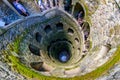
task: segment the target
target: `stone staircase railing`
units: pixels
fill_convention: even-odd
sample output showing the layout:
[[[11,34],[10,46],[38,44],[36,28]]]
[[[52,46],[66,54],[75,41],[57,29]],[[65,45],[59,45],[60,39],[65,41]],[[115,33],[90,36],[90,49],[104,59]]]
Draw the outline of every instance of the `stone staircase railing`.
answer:
[[[17,10],[13,7],[11,3],[8,2],[8,0],[2,0],[6,5],[12,9],[15,13],[21,17],[23,17],[23,16],[19,14]]]

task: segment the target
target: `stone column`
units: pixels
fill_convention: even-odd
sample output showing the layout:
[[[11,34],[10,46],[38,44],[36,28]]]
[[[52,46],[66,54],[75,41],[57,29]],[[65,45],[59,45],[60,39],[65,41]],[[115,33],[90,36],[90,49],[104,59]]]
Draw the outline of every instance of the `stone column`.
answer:
[[[107,45],[103,45],[100,51],[97,55],[97,57],[93,60],[98,60],[107,54],[110,49],[110,45],[108,43]]]

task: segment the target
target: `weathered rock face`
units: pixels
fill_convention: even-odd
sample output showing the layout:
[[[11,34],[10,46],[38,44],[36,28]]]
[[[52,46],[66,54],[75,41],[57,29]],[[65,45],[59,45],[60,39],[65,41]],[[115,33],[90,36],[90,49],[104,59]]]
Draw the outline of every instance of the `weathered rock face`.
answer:
[[[119,41],[120,37],[119,39],[119,28],[118,28],[120,25],[120,19],[119,10],[116,4],[114,3],[116,2],[110,2],[106,4],[103,4],[99,5],[99,6],[96,12],[91,16],[92,21],[93,25],[92,23],[93,28],[91,28],[91,30],[92,40],[96,40],[94,41],[93,42],[94,47],[96,45],[103,44],[101,43],[105,44],[103,43],[108,43],[112,44],[112,47],[114,47],[120,44]],[[99,44],[98,42],[99,40]]]
[[[11,13],[12,10],[10,9],[4,4],[0,1],[1,7],[0,14],[6,15],[4,14],[8,11],[9,15],[4,17],[9,20],[4,22],[12,23],[8,25],[4,29],[0,29],[0,79],[11,80],[25,80],[29,78],[32,78],[36,80],[47,80],[45,79],[51,80],[52,78],[56,80],[60,77],[66,78],[67,77],[74,77],[69,79],[81,79],[86,80],[84,79],[91,80],[89,79],[95,80],[93,79],[102,80],[108,80],[112,79],[119,80],[120,72],[119,68],[120,64],[118,63],[119,59],[118,55],[120,53],[119,49],[120,43],[120,16],[119,7],[114,0],[100,0],[102,1],[96,0],[97,1],[91,0],[73,0],[72,7],[68,13],[63,10],[65,4],[61,4],[63,1],[61,0],[60,4],[62,6],[45,11],[40,13],[33,1],[25,0],[21,0],[22,2],[30,13],[30,17],[22,18],[15,13]],[[69,59],[66,63],[61,63],[58,58],[60,57],[57,54],[64,50],[69,53]],[[80,10],[83,10],[84,14],[84,22],[82,26],[79,25],[76,19],[76,15],[79,11],[76,5],[78,6]],[[118,4],[120,1],[116,0]],[[98,72],[100,74],[94,74]],[[49,77],[54,76],[56,77]]]

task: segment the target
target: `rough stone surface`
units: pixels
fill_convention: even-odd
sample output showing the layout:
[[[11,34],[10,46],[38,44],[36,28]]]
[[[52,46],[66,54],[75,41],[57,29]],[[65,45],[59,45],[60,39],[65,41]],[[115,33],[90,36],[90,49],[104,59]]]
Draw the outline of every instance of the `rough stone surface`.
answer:
[[[0,79],[3,80],[26,80],[24,77],[19,74],[12,71],[11,70],[11,69],[7,64],[0,61]]]
[[[89,54],[80,62],[80,66],[79,70],[81,72],[77,75],[82,75],[92,71],[93,70],[105,63],[113,54],[116,50],[116,48],[119,44],[120,46],[120,13],[119,9],[114,0],[99,0],[101,1],[95,0],[97,1],[91,0],[85,0],[86,5],[89,6],[90,16],[89,16],[91,20],[90,38],[89,38],[92,42],[92,48],[91,52],[93,52],[92,54],[88,52],[86,53],[81,53],[84,54]],[[10,23],[14,23],[9,25],[11,25],[15,28],[8,31],[4,34],[4,30],[0,29],[0,50],[1,50],[5,49],[8,44],[12,42],[13,42],[14,39],[26,29],[28,29],[31,24],[34,24],[34,22],[40,22],[47,18],[51,17],[50,14],[54,14],[54,12],[51,13],[40,19],[39,18],[35,18],[35,19],[33,22],[33,19],[29,19],[29,20],[20,24],[15,23],[13,22],[19,19],[19,18],[11,9],[1,2],[0,3],[0,14],[5,22],[9,24]],[[0,79],[3,80],[26,80],[26,78],[10,69],[12,68],[6,64],[4,60],[4,57],[0,51]],[[120,63],[115,63],[117,64],[113,66],[112,69],[109,70],[107,75],[104,75],[98,78],[97,80],[120,80]],[[26,0],[22,0],[23,3],[31,14],[40,13],[39,12],[32,1]],[[100,55],[98,54],[101,49],[101,45],[111,44],[111,48],[113,48],[108,52],[107,52],[100,57],[99,59],[95,60],[94,58]],[[31,55],[26,57],[26,60],[30,58],[32,61],[36,61],[41,58],[33,55]],[[59,75],[59,70],[57,70],[55,71],[56,75]],[[61,74],[64,75],[64,70],[60,70]],[[24,51],[22,52],[26,51],[27,48],[23,47]],[[120,0],[116,0],[119,4],[120,4]],[[46,75],[51,75],[48,73],[46,73]],[[25,19],[25,20],[29,18],[30,17],[26,18]],[[22,45],[26,46],[27,45],[21,44]],[[94,49],[97,47],[98,47],[98,49]],[[31,59],[34,57],[36,59]],[[45,12],[41,13],[44,14],[44,13]],[[33,15],[29,16],[31,17]],[[43,25],[42,28],[44,28]],[[30,53],[29,51],[28,53]],[[43,74],[45,74],[44,72]],[[67,77],[66,75],[65,77]],[[27,40],[27,37],[26,38]]]
[[[107,72],[109,74],[99,77],[101,78],[96,79],[99,80],[120,80],[120,64],[119,63],[115,65],[115,67],[114,65],[112,69]]]

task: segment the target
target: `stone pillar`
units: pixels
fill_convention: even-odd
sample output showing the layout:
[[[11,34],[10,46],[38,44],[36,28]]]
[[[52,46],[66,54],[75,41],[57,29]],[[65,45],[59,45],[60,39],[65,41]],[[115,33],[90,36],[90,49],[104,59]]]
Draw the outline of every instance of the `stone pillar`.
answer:
[[[75,4],[72,5],[72,10],[71,15],[74,15],[73,12],[74,14]]]
[[[44,62],[42,66],[45,70],[50,71],[52,71],[54,68],[51,66],[45,63]]]
[[[108,43],[107,45],[103,45],[100,51],[97,55],[97,57],[93,60],[97,60],[101,58],[107,54],[110,49],[110,45]]]

